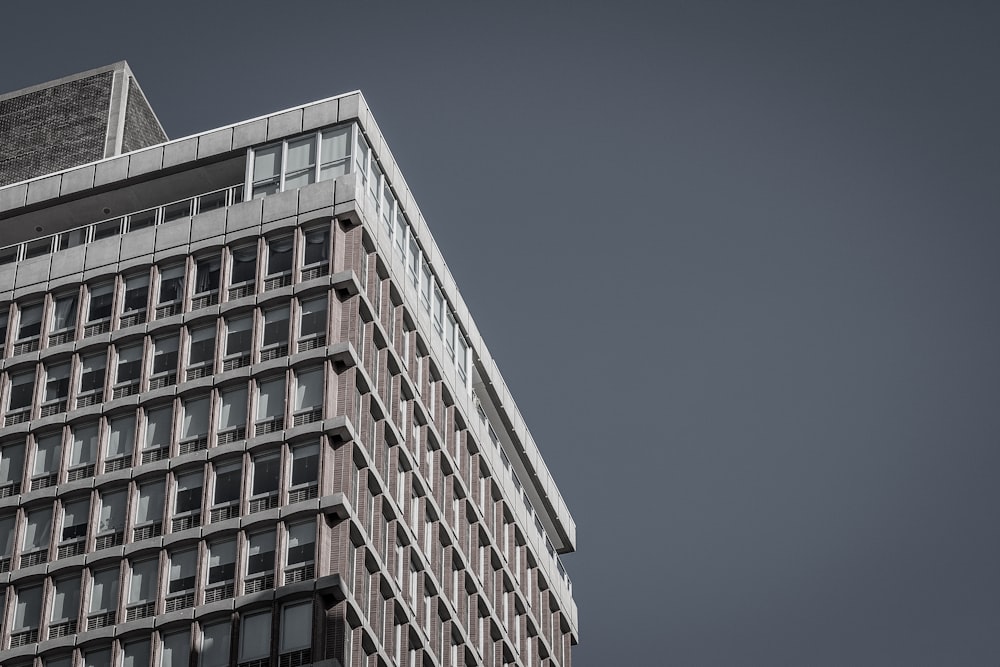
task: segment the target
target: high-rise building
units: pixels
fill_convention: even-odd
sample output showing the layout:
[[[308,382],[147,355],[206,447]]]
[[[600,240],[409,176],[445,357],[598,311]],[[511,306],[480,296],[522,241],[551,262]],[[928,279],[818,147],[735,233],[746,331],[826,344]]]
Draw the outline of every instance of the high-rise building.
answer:
[[[571,584],[558,556],[574,549],[575,525],[360,92],[349,93],[169,142],[124,63],[0,97],[0,651],[3,667],[489,666],[568,667],[578,628]]]

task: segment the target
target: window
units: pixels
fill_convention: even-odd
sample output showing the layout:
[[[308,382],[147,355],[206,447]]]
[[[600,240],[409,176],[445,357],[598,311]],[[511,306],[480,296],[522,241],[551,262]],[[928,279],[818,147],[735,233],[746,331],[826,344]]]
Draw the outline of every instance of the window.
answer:
[[[285,176],[284,189],[289,190],[302,187],[315,182],[316,150],[315,137],[310,135],[297,139],[287,141],[287,163],[285,167]]]
[[[103,540],[99,538],[97,542],[98,549],[114,546],[121,544],[121,536],[125,526],[126,514],[127,491],[123,489],[116,491],[102,493],[98,525],[98,535],[112,533],[107,537],[116,538]]]
[[[162,317],[177,314],[181,310],[176,304],[183,298],[185,265],[173,265],[160,270],[160,285],[158,301],[157,315]],[[163,307],[166,303],[167,307]]]
[[[11,375],[9,401],[9,410],[12,411],[30,408],[33,398],[35,383],[35,371],[28,371]],[[6,424],[17,423],[11,420],[8,414]]]
[[[158,337],[154,342],[153,366],[150,384],[150,389],[160,388],[175,383],[178,360],[178,335]],[[153,378],[157,378],[154,382]]]
[[[136,511],[135,527],[133,538],[137,541],[157,537],[162,534],[162,525],[164,510],[164,498],[165,486],[163,481],[142,483],[139,487],[138,500]]]
[[[321,136],[321,159],[320,180],[329,180],[348,173],[351,154],[351,125],[338,128],[324,130]]]
[[[5,306],[6,307],[0,308],[0,358],[5,356],[6,343],[8,330],[9,308]]]
[[[469,347],[464,337],[460,334],[457,335],[458,348],[456,364],[460,379],[461,379],[464,386],[468,384],[468,373]]]
[[[171,440],[172,424],[172,406],[168,405],[147,411],[145,438],[141,462],[146,463],[159,460],[166,457]]]
[[[213,542],[209,545],[208,572],[208,585],[234,581],[235,575],[236,543],[235,539],[226,539]]]
[[[159,667],[189,667],[190,662],[191,644],[190,632],[187,630],[164,635],[161,642],[160,657],[160,662]]]
[[[16,592],[16,598],[13,622],[11,628],[11,637],[10,642],[12,648],[38,641],[38,629],[40,622],[42,599],[42,585],[20,588]]]
[[[256,274],[257,245],[245,245],[232,248],[231,253],[232,259],[231,282],[234,285],[240,285],[245,283],[249,283],[255,280]],[[249,295],[254,290],[238,290],[235,295],[231,289],[230,293],[231,299]]]
[[[86,537],[90,511],[90,501],[88,497],[64,503],[64,513],[61,537],[61,542],[72,542]],[[62,555],[62,549],[60,549],[60,555]]]
[[[21,484],[23,477],[25,446],[23,441],[5,444],[0,448],[0,498],[16,495],[21,492]]]
[[[197,471],[178,475],[175,493],[174,515],[184,515],[190,513],[200,512],[202,503],[203,479],[203,471]],[[174,522],[175,530],[177,530],[177,520],[175,517]]]
[[[254,150],[252,185],[252,195],[253,199],[278,192],[280,183],[282,145],[281,143]]]
[[[195,586],[195,579],[197,556],[197,548],[179,551],[171,554],[169,574],[168,593],[171,594],[193,590]]]
[[[59,637],[75,633],[80,604],[80,576],[72,576],[55,581],[50,617],[49,638]]]
[[[107,457],[104,468],[105,472],[121,469],[131,460],[131,456],[134,449],[136,424],[134,413],[113,417],[110,421]]]
[[[92,576],[89,613],[88,629],[114,624],[114,614],[118,606],[118,595],[119,573],[118,567],[95,571]],[[93,622],[102,617],[111,622],[103,624]]]
[[[300,314],[301,312],[298,351],[302,352],[325,344],[326,336],[328,299],[324,295],[323,297],[305,300],[301,301]],[[304,339],[312,339],[312,344],[304,345]]]
[[[253,497],[250,502],[249,509],[250,513],[270,509],[277,506],[277,495],[280,479],[280,457],[278,453],[255,456],[253,460],[251,493]]]
[[[295,425],[318,421],[322,418],[324,389],[324,372],[322,368],[296,372],[296,387],[294,401]]]
[[[84,652],[84,667],[107,667],[112,664],[111,649],[89,649]]]
[[[250,534],[248,542],[247,577],[253,577],[257,575],[272,575],[274,570],[275,542],[275,534],[274,530]],[[271,588],[268,584],[265,588]]]
[[[433,284],[433,280],[431,272],[425,258],[421,265],[422,278],[421,281],[421,303],[426,312],[430,307],[430,302]]]
[[[409,250],[407,258],[407,271],[410,281],[414,288],[418,287],[419,281],[419,273],[420,251],[415,237],[411,235],[409,242]]]
[[[32,477],[32,490],[55,485],[57,481],[62,449],[62,438],[61,431],[37,438],[34,465]]]
[[[210,400],[208,396],[196,398],[190,398],[184,401],[183,406],[184,415],[182,420],[181,439],[179,453],[184,454],[207,448],[209,425],[209,416]]]
[[[230,663],[229,659],[231,626],[229,621],[218,623],[203,626],[201,648],[201,667],[228,667]]]
[[[116,385],[124,385],[115,388],[114,398],[126,396],[137,393],[142,367],[143,345],[142,342],[123,346],[118,349],[118,361]]]
[[[252,339],[252,327],[253,321],[251,315],[229,318],[226,323],[226,358],[223,363],[223,371],[235,369],[249,364]]]
[[[103,397],[106,371],[106,352],[83,356],[81,366],[81,378],[79,394],[89,396],[89,398],[77,397],[76,404],[78,408],[94,404],[101,401]]]
[[[446,321],[446,329],[444,335],[445,346],[449,357],[454,361],[455,351],[455,344],[456,322],[452,313],[448,311]]]
[[[70,362],[49,364],[46,368],[46,377],[44,401],[41,416],[47,416],[65,411],[69,392]]]
[[[290,272],[292,268],[293,240],[291,236],[268,239],[267,246],[267,273],[268,279],[265,284],[265,289],[272,289],[290,284]],[[287,280],[275,278],[288,274]]]
[[[400,213],[396,216],[394,233],[395,249],[397,256],[402,257],[405,251],[407,240],[407,232],[408,228],[405,217]]]
[[[283,306],[269,309],[264,312],[264,329],[261,360],[264,361],[286,355],[288,351],[289,321],[289,306]]]
[[[291,567],[307,563],[312,563],[314,559],[316,526],[312,520],[304,523],[292,524],[288,529],[286,561],[287,566]]]
[[[434,296],[433,315],[434,327],[438,334],[443,334],[444,306],[444,298],[439,288],[435,285],[434,290]]]
[[[146,638],[140,639],[130,639],[124,643],[122,651],[122,667],[146,667],[150,664],[151,648],[151,644],[150,639]]]
[[[216,326],[206,326],[190,330],[190,336],[188,362],[189,367],[186,376],[187,380],[197,379],[211,374],[215,356],[216,344]]]
[[[30,339],[39,336],[41,331],[41,324],[43,309],[43,303],[36,303],[21,307],[17,340],[23,340]],[[15,348],[15,353],[19,353],[17,348]],[[32,351],[26,349],[20,352]]]
[[[22,552],[20,564],[22,568],[47,562],[48,549],[50,542],[52,522],[52,510],[50,506],[33,509],[27,512],[24,536],[22,542]]]
[[[239,654],[238,662],[242,663],[247,661],[261,659],[269,657],[270,653],[271,621],[271,613],[267,612],[243,615],[241,626]]]
[[[244,438],[247,415],[247,389],[244,385],[236,387],[228,387],[222,391],[220,412],[218,428],[218,439],[220,445]]]
[[[311,629],[313,625],[311,601],[286,605],[282,608],[279,652],[282,654],[311,649]],[[312,656],[303,656],[307,663]]]
[[[145,314],[148,306],[149,284],[149,273],[144,273],[126,277],[124,298],[121,321],[122,327],[138,324],[145,321]]]
[[[220,279],[221,262],[218,256],[200,258],[196,261],[195,284],[195,294],[201,294],[215,292],[219,289]],[[202,305],[212,305],[207,302]]]
[[[56,297],[53,308],[51,332],[49,340],[49,345],[55,345],[71,341],[76,324],[78,297],[77,292]]]
[[[90,288],[89,298],[88,323],[92,323],[101,322],[111,317],[112,311],[114,292],[112,283],[104,283]],[[102,333],[108,330],[105,326],[95,329],[87,328],[92,333]]]
[[[291,482],[292,488],[314,485],[318,484],[319,445],[313,444],[299,446],[292,449]],[[301,498],[290,493],[289,503],[314,497],[314,495]]]
[[[72,433],[72,442],[69,471],[67,482],[92,476],[94,472],[94,465],[96,461],[98,442],[98,424],[80,424],[74,425]]]
[[[284,423],[283,419],[286,399],[285,394],[285,378],[281,376],[270,380],[260,381],[257,402],[255,435],[261,435],[282,429]]]
[[[234,502],[239,499],[242,476],[242,466],[238,461],[218,466],[215,480],[214,499],[214,505],[220,505]]]
[[[129,581],[128,600],[129,608],[127,614],[127,621],[153,615],[152,609],[155,604],[157,589],[158,558],[144,560],[135,562],[132,565]],[[146,606],[148,603],[149,609],[148,613],[143,610],[136,610],[135,605]]]
[[[328,225],[318,229],[314,229],[306,232],[304,238],[305,243],[304,254],[304,266],[308,267],[313,265],[320,264],[326,265],[329,261],[330,239],[330,231]],[[303,280],[320,276],[325,274],[325,272],[315,272],[315,275],[310,274],[307,278],[304,273]]]

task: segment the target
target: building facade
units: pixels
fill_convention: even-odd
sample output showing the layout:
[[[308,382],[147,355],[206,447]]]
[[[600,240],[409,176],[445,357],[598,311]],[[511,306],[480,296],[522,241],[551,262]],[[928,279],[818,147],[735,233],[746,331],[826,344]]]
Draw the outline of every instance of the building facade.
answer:
[[[578,626],[571,584],[558,555],[574,550],[575,525],[360,92],[353,92],[196,135],[72,165],[0,186],[0,612],[0,663],[6,667],[180,667],[569,666]]]

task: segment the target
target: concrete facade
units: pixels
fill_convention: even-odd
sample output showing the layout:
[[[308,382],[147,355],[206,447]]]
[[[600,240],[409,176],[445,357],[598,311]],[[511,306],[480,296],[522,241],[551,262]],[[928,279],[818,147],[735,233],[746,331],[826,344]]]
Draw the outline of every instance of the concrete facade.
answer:
[[[578,630],[572,586],[558,556],[575,549],[575,525],[360,93],[355,92],[0,188],[0,390],[4,419],[0,442],[0,663],[12,667],[176,665],[459,666],[569,666]],[[27,226],[45,234],[24,238],[9,230]]]

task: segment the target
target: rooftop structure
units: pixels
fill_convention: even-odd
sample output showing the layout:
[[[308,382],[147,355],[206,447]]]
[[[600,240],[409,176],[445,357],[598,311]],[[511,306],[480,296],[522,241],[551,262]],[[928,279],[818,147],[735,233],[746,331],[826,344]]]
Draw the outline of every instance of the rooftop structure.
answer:
[[[108,157],[68,156],[63,167],[0,186],[0,610],[0,661],[5,667],[286,666],[567,666],[578,634],[571,581],[558,557],[575,549],[575,525],[360,92],[352,92],[184,138],[129,151],[129,111]],[[0,98],[3,102],[39,92],[31,89]],[[7,145],[10,127],[0,124],[0,145]],[[125,64],[94,72],[128,73]],[[89,73],[62,81],[87,81]]]

